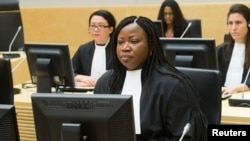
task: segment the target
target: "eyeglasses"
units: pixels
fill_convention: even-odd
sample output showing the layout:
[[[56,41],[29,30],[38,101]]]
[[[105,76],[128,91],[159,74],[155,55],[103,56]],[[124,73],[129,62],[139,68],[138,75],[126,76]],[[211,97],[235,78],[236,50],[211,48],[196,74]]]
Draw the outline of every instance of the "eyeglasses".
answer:
[[[88,27],[92,30],[96,29],[97,28],[99,30],[110,27],[111,26],[99,25],[91,25]]]
[[[164,13],[164,16],[173,16],[173,13]]]

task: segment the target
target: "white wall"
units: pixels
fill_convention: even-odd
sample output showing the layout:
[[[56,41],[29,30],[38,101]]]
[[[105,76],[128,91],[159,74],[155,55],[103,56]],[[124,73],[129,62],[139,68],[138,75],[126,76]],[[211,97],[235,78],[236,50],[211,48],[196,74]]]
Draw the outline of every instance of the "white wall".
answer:
[[[70,6],[89,6],[114,5],[118,5],[143,4],[159,4],[164,0],[19,0],[20,6],[21,7],[51,7]],[[213,2],[219,3],[232,2],[236,3],[240,3],[249,2],[249,0],[175,0],[179,3],[215,3]]]

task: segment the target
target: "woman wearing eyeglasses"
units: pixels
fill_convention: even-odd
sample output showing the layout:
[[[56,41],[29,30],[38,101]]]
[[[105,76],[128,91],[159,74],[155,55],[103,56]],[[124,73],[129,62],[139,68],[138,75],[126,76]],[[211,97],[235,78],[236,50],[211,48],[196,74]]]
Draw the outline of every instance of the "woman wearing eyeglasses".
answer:
[[[161,20],[163,23],[163,27],[165,35],[165,37],[172,38],[177,37],[181,37],[188,25],[188,24],[182,13],[182,12],[178,4],[175,0],[166,0],[162,2],[158,15],[158,20]],[[189,30],[182,36],[185,37],[190,37],[190,32]]]
[[[112,68],[112,64],[111,45],[110,43],[112,34],[115,29],[116,23],[116,21],[114,17],[109,11],[105,10],[99,10],[92,13],[89,18],[89,32],[94,40],[81,45],[80,46],[74,55],[72,59],[73,66],[75,75],[75,85],[78,86],[86,86],[91,87],[95,86],[95,83],[98,78],[107,70]]]

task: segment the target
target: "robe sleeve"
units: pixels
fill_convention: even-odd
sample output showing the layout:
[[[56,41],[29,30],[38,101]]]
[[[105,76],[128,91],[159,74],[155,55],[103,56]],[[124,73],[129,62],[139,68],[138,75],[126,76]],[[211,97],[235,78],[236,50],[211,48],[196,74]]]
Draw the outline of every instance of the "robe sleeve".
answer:
[[[184,127],[187,123],[191,124],[190,132],[186,135],[184,140],[200,141],[206,141],[207,139],[207,121],[205,116],[202,112],[199,106],[199,96],[197,92],[193,89],[190,86],[186,81],[180,81],[173,90],[168,104],[165,106],[167,107],[166,111],[166,115],[164,116],[165,120],[165,129],[168,135],[172,136],[173,140],[177,140],[180,138],[183,131]]]
[[[98,80],[96,83],[94,90],[94,94],[110,94],[109,87],[108,88],[108,83],[110,79],[111,75],[111,71],[108,71],[102,75]]]

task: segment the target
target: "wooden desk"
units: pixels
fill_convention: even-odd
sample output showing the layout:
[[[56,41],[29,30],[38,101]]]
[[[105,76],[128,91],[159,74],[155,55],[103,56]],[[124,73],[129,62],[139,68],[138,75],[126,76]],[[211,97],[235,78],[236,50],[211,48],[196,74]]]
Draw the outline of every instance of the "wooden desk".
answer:
[[[36,92],[37,91],[33,88],[28,88],[26,89],[22,89],[22,90],[21,94],[19,94],[15,95],[14,99],[17,113],[18,127],[19,125],[19,132],[21,141],[36,141],[36,136],[34,122],[32,109],[31,100],[31,94]],[[221,124],[250,124],[250,108],[237,107],[233,107],[229,106],[228,101],[229,100],[223,100],[222,103],[222,109]],[[238,96],[241,94],[236,94],[232,96]],[[245,93],[250,95],[250,92]],[[19,87],[21,86],[17,86],[15,87]]]
[[[17,114],[17,118],[19,131],[20,139],[22,141],[36,141],[36,137],[34,121],[32,108],[31,99],[31,95],[34,93],[36,93],[36,88],[25,88],[27,89],[22,89],[20,94],[16,94],[14,97],[14,102]],[[17,85],[14,87],[18,88],[21,88],[21,85]],[[86,94],[90,94],[93,92],[86,92]],[[69,93],[70,95],[70,92],[66,92]]]
[[[22,89],[22,90],[21,94],[16,94],[14,97],[14,102],[17,114],[17,118],[19,131],[20,139],[22,141],[36,141],[36,137],[34,121],[33,116],[31,101],[31,94],[35,92],[35,90],[33,89]],[[17,87],[19,87],[18,85]]]
[[[250,108],[242,107],[235,107],[229,106],[228,99],[222,101],[222,109],[221,124],[250,124]],[[235,94],[230,97],[232,98],[241,96],[241,93],[237,94]],[[245,92],[245,93],[248,97],[250,94],[250,92]]]
[[[11,60],[12,76],[13,81],[13,85],[16,85],[30,80],[30,78],[28,66],[26,58],[26,55],[24,51],[20,51],[4,52],[0,51],[0,58],[3,58],[3,53],[16,53],[20,55],[21,56],[17,58],[13,58],[9,59]]]

